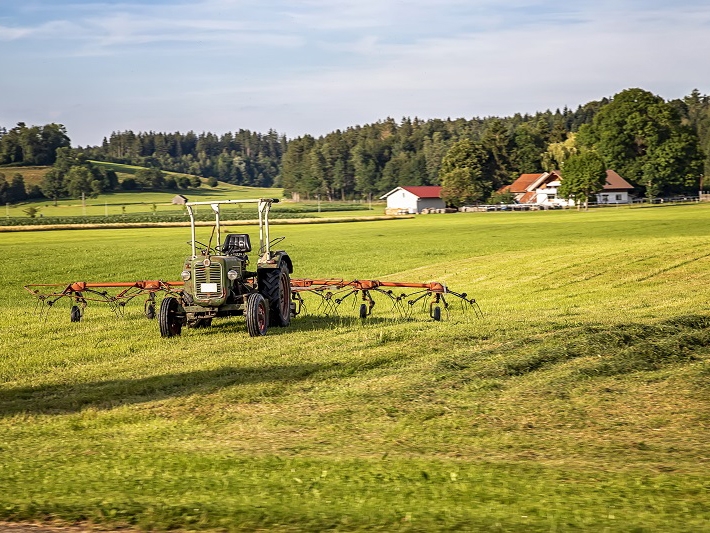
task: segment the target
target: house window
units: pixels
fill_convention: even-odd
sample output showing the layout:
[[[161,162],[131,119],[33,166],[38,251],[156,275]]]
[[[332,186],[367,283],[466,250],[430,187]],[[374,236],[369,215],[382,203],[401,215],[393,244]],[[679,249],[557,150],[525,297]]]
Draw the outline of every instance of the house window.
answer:
[[[620,194],[616,194],[616,201],[621,201],[622,199],[622,195]]]

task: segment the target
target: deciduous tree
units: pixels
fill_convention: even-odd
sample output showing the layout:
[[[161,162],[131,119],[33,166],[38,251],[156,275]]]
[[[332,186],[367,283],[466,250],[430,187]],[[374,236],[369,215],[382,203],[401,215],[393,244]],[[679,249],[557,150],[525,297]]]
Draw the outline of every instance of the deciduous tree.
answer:
[[[492,188],[490,180],[484,179],[482,169],[488,155],[481,145],[464,138],[454,144],[443,159],[439,178],[442,188],[441,194],[446,203],[456,207],[466,204],[479,202],[488,197]]]
[[[578,206],[583,205],[586,211],[588,207],[588,200],[591,195],[601,191],[606,183],[606,166],[604,161],[595,151],[584,151],[578,154],[571,155],[564,164],[562,181],[558,190],[558,194],[568,199],[572,198]]]

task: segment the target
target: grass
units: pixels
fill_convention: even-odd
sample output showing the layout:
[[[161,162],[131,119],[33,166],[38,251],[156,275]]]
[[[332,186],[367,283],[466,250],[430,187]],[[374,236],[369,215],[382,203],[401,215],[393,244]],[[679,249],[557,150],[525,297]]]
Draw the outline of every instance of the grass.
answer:
[[[45,174],[51,167],[47,166],[0,166],[0,174],[4,174],[6,181],[11,182],[16,173],[22,175],[26,186],[36,185],[40,185]]]
[[[289,329],[271,329],[267,338],[249,338],[240,319],[223,320],[206,330],[186,330],[180,338],[160,339],[156,324],[143,318],[141,302],[129,303],[122,319],[97,306],[90,306],[82,323],[70,323],[68,305],[55,307],[41,320],[21,287],[24,283],[175,278],[187,252],[185,228],[40,232],[0,235],[5,260],[0,265],[0,339],[0,519],[75,521],[146,529],[319,531],[390,530],[410,531],[513,530],[700,531],[710,528],[709,457],[710,316],[705,288],[710,280],[710,206],[696,205],[660,209],[442,215],[358,224],[275,226],[272,236],[284,235],[299,278],[332,276],[444,282],[477,298],[487,316],[481,320],[454,309],[449,320],[433,324],[420,309],[411,320],[396,317],[381,299],[371,320],[359,321],[356,308],[343,303],[339,317],[318,317],[315,299]]]

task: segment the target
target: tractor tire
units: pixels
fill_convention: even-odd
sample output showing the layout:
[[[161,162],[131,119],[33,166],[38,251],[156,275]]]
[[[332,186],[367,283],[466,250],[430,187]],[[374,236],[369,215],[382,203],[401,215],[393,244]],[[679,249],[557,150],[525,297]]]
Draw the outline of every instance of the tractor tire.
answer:
[[[274,326],[285,327],[289,325],[291,320],[291,293],[290,278],[287,266],[283,263],[280,269],[266,269],[259,272],[258,281],[258,289],[260,294],[267,300],[269,308],[269,324]]]
[[[367,316],[368,312],[367,305],[364,303],[360,305],[359,314],[359,315],[361,319],[365,319]]]
[[[182,326],[182,317],[178,314],[179,304],[177,299],[169,296],[162,300],[159,312],[159,324],[160,332],[162,337],[169,337],[178,336],[181,334]]]
[[[253,337],[266,335],[269,322],[269,313],[267,301],[260,293],[251,293],[247,298],[245,316],[247,328],[249,335]]]
[[[70,321],[73,322],[80,322],[82,317],[80,308],[75,305],[71,307],[70,314]]]

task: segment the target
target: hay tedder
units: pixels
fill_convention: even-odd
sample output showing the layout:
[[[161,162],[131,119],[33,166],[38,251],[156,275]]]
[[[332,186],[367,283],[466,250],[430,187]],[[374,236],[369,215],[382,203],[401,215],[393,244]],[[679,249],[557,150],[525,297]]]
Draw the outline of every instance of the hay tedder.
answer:
[[[183,327],[196,328],[209,327],[215,317],[244,316],[248,333],[252,336],[265,335],[269,326],[288,326],[292,318],[307,309],[304,294],[315,295],[319,303],[318,310],[327,315],[336,315],[342,303],[351,302],[354,308],[360,301],[359,316],[364,319],[371,315],[375,304],[374,294],[384,295],[399,315],[409,317],[417,304],[423,304],[432,320],[439,321],[442,317],[442,306],[447,315],[450,307],[449,296],[458,299],[464,309],[471,308],[477,316],[481,315],[477,302],[466,294],[452,291],[440,282],[418,283],[371,280],[316,279],[292,279],[293,263],[287,252],[271,248],[284,238],[271,239],[269,229],[269,214],[271,207],[279,199],[233,200],[190,202],[178,195],[173,201],[185,206],[191,222],[191,255],[185,259],[179,281],[148,280],[132,282],[74,282],[67,284],[28,284],[24,288],[37,298],[43,310],[51,309],[58,301],[66,299],[70,302],[70,318],[72,322],[80,322],[88,302],[104,302],[118,314],[122,313],[126,304],[136,297],[145,297],[144,310],[147,319],[158,319],[161,337],[180,336]],[[255,269],[251,269],[248,255],[252,250],[249,234],[227,233],[223,241],[220,220],[220,205],[257,203],[259,230],[259,249]],[[197,241],[194,206],[209,205],[216,218],[207,244]],[[160,292],[164,295],[158,309],[156,297]]]

